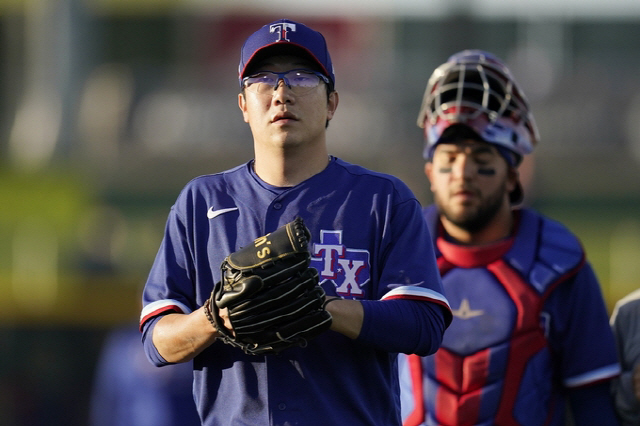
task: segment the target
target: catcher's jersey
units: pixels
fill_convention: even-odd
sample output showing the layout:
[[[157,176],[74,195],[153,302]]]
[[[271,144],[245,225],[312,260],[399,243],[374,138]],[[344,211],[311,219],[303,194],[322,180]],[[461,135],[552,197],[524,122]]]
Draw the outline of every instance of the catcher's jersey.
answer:
[[[406,185],[394,177],[373,172],[332,157],[324,171],[292,188],[277,188],[264,183],[253,172],[251,162],[222,173],[196,178],[184,188],[170,212],[164,238],[144,289],[141,325],[145,334],[152,319],[167,312],[189,313],[201,306],[209,297],[215,282],[220,281],[220,265],[226,256],[299,216],[311,232],[311,266],[318,270],[321,284],[328,296],[337,295],[350,299],[371,300],[403,298],[433,302],[447,307],[429,233],[418,202]],[[194,359],[194,395],[204,425],[233,424],[272,425],[327,425],[331,424],[386,425],[400,424],[399,390],[397,376],[396,354],[378,350],[328,330],[304,348],[291,348],[278,355],[253,356],[217,341]]]
[[[585,262],[582,248],[578,240],[563,226],[527,209],[516,212],[518,230],[514,237],[491,245],[470,247],[449,243],[439,236],[439,223],[435,206],[425,208],[425,216],[432,232],[445,292],[453,310],[454,320],[445,334],[442,345],[435,355],[423,358],[415,356],[401,357],[402,409],[405,425],[425,424],[442,426],[497,425],[506,426],[565,425],[565,389],[587,385],[616,376],[619,372],[615,348],[598,282],[590,266]]]

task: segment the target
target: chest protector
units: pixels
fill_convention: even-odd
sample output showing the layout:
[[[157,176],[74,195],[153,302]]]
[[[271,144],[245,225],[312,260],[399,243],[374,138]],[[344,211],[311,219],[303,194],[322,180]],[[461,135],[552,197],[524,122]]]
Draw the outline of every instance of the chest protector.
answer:
[[[415,425],[423,421],[428,425],[451,426],[489,425],[546,425],[558,414],[554,407],[556,396],[553,392],[553,363],[546,336],[552,319],[542,311],[545,301],[552,290],[575,274],[584,262],[584,254],[578,239],[561,225],[526,209],[517,212],[517,231],[513,238],[484,247],[469,247],[452,244],[439,237],[438,222],[435,207],[424,211],[435,240],[436,253],[446,295],[454,312],[454,320],[445,334],[442,346],[434,356],[423,358],[411,356],[409,360],[414,378],[418,376],[415,369],[422,370],[420,392],[427,406],[418,405],[422,413],[412,413]]]

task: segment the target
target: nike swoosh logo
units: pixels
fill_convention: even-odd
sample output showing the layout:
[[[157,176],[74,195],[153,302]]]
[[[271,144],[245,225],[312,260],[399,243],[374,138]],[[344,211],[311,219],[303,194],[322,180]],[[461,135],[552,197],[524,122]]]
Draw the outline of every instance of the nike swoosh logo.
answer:
[[[213,207],[210,207],[207,213],[207,218],[212,219],[222,214],[233,211],[238,210],[237,206],[232,208],[227,208],[216,210],[215,211]]]

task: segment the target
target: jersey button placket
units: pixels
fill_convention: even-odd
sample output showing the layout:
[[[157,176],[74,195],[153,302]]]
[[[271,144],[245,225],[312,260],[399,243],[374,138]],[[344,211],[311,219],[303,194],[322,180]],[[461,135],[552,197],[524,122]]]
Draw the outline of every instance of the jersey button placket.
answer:
[[[287,202],[283,202],[283,195],[281,194],[274,199],[272,201],[266,213],[265,222],[265,226],[269,229],[276,229],[280,225],[280,221],[282,214],[283,210],[285,210],[287,206]]]

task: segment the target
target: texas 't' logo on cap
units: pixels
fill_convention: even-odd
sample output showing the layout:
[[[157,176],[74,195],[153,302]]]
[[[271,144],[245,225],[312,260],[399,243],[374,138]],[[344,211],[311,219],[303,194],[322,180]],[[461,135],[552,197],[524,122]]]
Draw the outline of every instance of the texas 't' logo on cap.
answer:
[[[296,24],[284,22],[280,22],[282,23],[277,23],[270,25],[270,33],[277,33],[278,38],[275,42],[284,41],[290,42],[291,41],[288,37],[288,31],[295,32],[296,30]]]
[[[322,71],[330,80],[332,90],[335,83],[335,77],[333,67],[324,36],[319,32],[308,27],[304,24],[286,19],[281,19],[265,25],[248,37],[242,46],[238,69],[239,83],[242,88],[242,81],[245,76],[250,64],[262,60],[271,52],[266,50],[273,46],[278,46],[278,51],[281,55],[285,52],[290,55],[303,57],[316,63]],[[288,45],[288,49],[283,49],[283,45]]]

